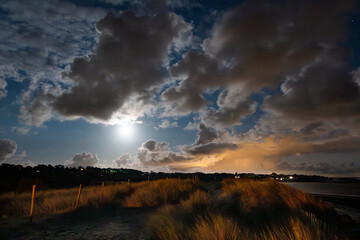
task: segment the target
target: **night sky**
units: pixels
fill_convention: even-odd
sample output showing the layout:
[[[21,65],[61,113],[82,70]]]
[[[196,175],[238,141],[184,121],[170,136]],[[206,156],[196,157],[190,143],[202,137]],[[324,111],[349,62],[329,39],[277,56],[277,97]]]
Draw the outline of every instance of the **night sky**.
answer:
[[[0,0],[0,163],[31,165],[40,164],[132,168],[147,171],[178,171],[280,173],[300,173],[333,176],[360,176],[360,4],[356,1],[323,0],[315,1],[224,1],[158,0],[152,1],[102,0],[67,1],[63,0]]]

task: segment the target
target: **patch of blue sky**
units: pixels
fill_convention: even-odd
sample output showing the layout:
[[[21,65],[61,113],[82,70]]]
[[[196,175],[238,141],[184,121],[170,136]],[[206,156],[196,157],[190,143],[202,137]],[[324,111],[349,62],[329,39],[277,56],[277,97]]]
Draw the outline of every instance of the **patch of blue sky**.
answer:
[[[348,48],[350,48],[352,52],[352,57],[350,63],[351,67],[354,69],[360,67],[360,4],[357,4],[357,8],[349,19],[348,23],[348,27],[350,28],[351,33],[349,37],[349,39],[346,43]]]

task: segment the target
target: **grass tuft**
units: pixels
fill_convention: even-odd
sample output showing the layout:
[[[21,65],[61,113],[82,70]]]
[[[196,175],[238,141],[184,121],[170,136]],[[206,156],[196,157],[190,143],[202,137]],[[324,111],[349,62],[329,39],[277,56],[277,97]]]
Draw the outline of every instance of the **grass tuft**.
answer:
[[[189,179],[185,180],[173,179],[162,179],[149,182],[144,182],[141,186],[137,187],[135,191],[128,197],[124,200],[124,206],[129,207],[151,207],[160,206],[166,204],[171,204],[178,203],[180,200],[188,198],[190,193],[194,192],[197,186],[197,182]]]

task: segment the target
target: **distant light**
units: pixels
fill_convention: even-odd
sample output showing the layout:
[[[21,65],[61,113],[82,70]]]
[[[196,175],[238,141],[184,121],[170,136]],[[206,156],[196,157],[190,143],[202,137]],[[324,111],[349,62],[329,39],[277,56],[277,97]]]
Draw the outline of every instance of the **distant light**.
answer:
[[[82,171],[85,169],[81,168],[81,172]]]
[[[293,179],[293,176],[290,176],[289,179]]]
[[[280,178],[280,181],[283,181],[283,178]]]

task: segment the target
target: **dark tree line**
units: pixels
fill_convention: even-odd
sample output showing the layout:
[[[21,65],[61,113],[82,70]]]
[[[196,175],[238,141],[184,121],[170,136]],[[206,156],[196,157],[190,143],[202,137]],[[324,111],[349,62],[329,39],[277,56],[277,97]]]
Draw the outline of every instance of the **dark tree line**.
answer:
[[[21,192],[30,190],[33,184],[37,185],[38,189],[57,188],[65,188],[78,186],[79,184],[88,185],[99,185],[103,182],[109,184],[126,181],[131,178],[131,182],[145,181],[149,178],[153,180],[165,178],[179,178],[183,179],[197,177],[202,181],[220,181],[225,178],[242,178],[261,179],[272,178],[281,181],[316,182],[334,180],[342,180],[337,178],[337,179],[320,176],[294,175],[274,174],[263,174],[243,173],[239,174],[219,173],[203,173],[199,172],[193,173],[176,173],[152,172],[144,172],[132,169],[104,168],[88,167],[84,168],[82,167],[74,168],[66,167],[62,165],[39,165],[34,167],[8,164],[2,164],[0,167],[0,192],[9,191],[16,191]],[[347,181],[352,180],[356,181],[356,179],[347,179]]]

